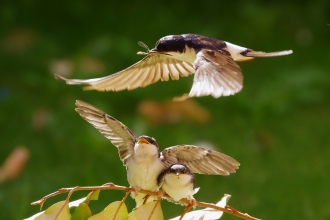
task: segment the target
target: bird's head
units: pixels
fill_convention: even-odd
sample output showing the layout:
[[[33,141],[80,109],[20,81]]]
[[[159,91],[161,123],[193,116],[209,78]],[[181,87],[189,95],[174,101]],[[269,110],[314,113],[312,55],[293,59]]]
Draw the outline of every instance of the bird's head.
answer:
[[[161,52],[178,52],[182,53],[184,52],[186,43],[184,37],[180,35],[171,35],[163,37],[156,42],[156,46],[155,47],[152,51]]]
[[[134,149],[135,147],[135,151],[142,151],[146,153],[145,151],[148,151],[148,153],[153,154],[153,153],[157,153],[159,157],[159,147],[155,139],[151,137],[143,135],[144,136],[140,136],[137,140]]]
[[[180,176],[182,174],[186,174],[190,175],[191,173],[189,169],[189,168],[182,164],[176,164],[172,165],[169,169],[169,173],[171,174],[175,174],[176,176]]]

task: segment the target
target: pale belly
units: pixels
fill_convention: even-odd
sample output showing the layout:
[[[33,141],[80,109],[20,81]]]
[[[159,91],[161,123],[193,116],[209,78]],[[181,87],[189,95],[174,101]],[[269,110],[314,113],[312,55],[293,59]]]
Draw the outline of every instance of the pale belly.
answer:
[[[127,162],[127,176],[129,184],[133,187],[152,191],[156,191],[160,188],[159,187],[157,183],[157,179],[159,175],[165,168],[162,162],[157,158],[158,159],[150,160],[151,161],[145,160],[140,163],[135,162],[133,159]]]
[[[164,183],[162,187],[163,190],[176,201],[178,201],[183,198],[191,199],[194,197],[192,197],[195,193],[195,191],[192,186],[190,177],[186,175],[180,175],[180,178],[174,174],[170,174],[165,177]]]

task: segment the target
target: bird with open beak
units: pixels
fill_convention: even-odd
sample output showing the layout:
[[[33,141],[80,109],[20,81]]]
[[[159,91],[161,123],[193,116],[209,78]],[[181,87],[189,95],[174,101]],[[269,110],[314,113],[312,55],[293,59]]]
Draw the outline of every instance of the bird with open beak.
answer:
[[[234,159],[222,153],[213,150],[209,150],[193,145],[179,145],[167,148],[160,152],[157,142],[152,137],[144,136],[136,137],[129,128],[113,117],[108,115],[99,109],[85,102],[76,100],[76,110],[80,115],[84,119],[91,124],[98,130],[118,148],[119,156],[127,171],[127,178],[130,185],[137,190],[132,192],[132,197],[136,200],[137,207],[147,202],[157,200],[157,196],[152,196],[146,197],[144,193],[139,193],[139,189],[153,191],[157,191],[160,187],[157,180],[159,175],[165,170],[175,164],[182,164],[189,168],[192,173],[206,174],[211,175],[228,175],[235,172],[238,168],[240,164]]]
[[[292,50],[273,52],[268,53],[256,51],[220,40],[204,36],[193,34],[185,34],[181,35],[171,35],[163,37],[156,42],[156,47],[150,50],[143,42],[138,43],[147,49],[147,52],[138,52],[138,54],[146,55],[142,60],[123,70],[108,76],[97,78],[84,80],[78,79],[67,79],[59,75],[55,75],[56,78],[66,81],[67,84],[82,84],[89,85],[84,88],[88,90],[111,91],[132,90],[141,87],[145,87],[158,81],[167,81],[170,79],[177,80],[181,77],[186,77],[191,74],[195,73],[192,87],[190,93],[184,95],[176,100],[185,99],[191,97],[198,97],[211,95],[216,98],[223,96],[233,95],[242,90],[243,84],[243,76],[240,68],[235,61],[243,61],[252,59],[258,57],[270,57],[287,55],[292,53]]]

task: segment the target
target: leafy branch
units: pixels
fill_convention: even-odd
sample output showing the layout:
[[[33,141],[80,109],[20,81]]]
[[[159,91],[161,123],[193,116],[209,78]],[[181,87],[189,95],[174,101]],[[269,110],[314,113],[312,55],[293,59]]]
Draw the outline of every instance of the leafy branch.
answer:
[[[128,196],[131,192],[137,190],[131,187],[127,187],[116,185],[112,183],[108,183],[101,186],[92,186],[80,187],[80,186],[69,188],[62,188],[57,191],[45,196],[39,200],[30,204],[33,205],[40,205],[40,209],[42,209],[43,205],[48,198],[64,193],[68,193],[68,196],[66,197],[65,204],[68,204],[71,196],[74,191],[87,190],[91,192],[84,201],[88,206],[89,201],[93,198],[93,194],[98,194],[100,190],[118,190],[125,191],[126,193],[122,200],[118,203],[116,207],[117,207],[112,219],[115,219],[122,205],[125,201]],[[225,205],[223,207],[210,203],[196,201],[196,206],[203,207],[207,208],[208,211],[215,210],[219,212],[224,212],[238,217],[243,219],[252,220],[257,220],[258,218],[253,217],[245,213],[240,212],[231,206]],[[162,191],[155,192],[139,189],[138,191],[145,194],[159,197],[158,199],[153,206],[150,213],[149,220],[151,217],[159,206],[157,205],[160,203],[161,199],[165,199],[171,202],[171,197]],[[187,199],[182,199],[178,202],[182,205],[186,206],[185,212],[184,210],[180,218],[181,220],[188,211],[192,207],[189,207],[191,201]]]

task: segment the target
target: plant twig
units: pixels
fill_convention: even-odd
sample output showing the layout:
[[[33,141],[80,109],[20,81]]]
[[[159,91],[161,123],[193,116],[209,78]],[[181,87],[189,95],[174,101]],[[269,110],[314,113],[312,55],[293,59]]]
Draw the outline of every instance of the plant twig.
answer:
[[[130,191],[126,191],[126,193],[122,200],[121,199],[120,204],[117,209],[114,215],[113,219],[117,219],[116,218],[121,207],[123,205],[131,191],[130,189]]]
[[[148,220],[152,219],[152,215],[153,215],[158,205],[161,205],[159,204],[161,200],[162,199],[157,199],[156,203],[152,210],[148,219]]]
[[[71,195],[74,191],[83,190],[95,191],[100,190],[118,190],[125,191],[127,192],[125,196],[126,198],[128,194],[128,193],[135,189],[131,188],[133,187],[127,187],[116,185],[112,183],[108,183],[101,186],[96,186],[78,187],[80,186],[69,188],[62,188],[57,191],[45,196],[39,200],[32,203],[30,204],[33,205],[40,205],[40,209],[42,209],[43,204],[45,203],[47,199],[57,195],[65,193],[69,193],[69,194],[66,200],[67,200],[67,202]],[[228,205],[223,208],[211,203],[200,202],[196,201],[196,206],[214,209],[220,211],[236,216],[243,219],[250,220],[260,220],[245,213],[240,212],[234,208]],[[141,189],[140,188],[138,192],[143,193],[148,195],[159,196],[159,192],[154,192],[146,190]],[[182,203],[186,205],[186,206],[190,204],[190,200],[184,198],[180,200],[180,203]],[[160,197],[163,199],[171,199],[171,197],[166,194],[164,194]]]
[[[243,219],[252,220],[258,220],[260,219],[251,216],[246,213],[239,212],[239,211],[232,207],[227,205],[223,208],[215,205],[216,204],[201,202],[196,201],[196,205],[202,207],[212,208],[213,209],[225,212],[232,215],[239,217]],[[189,200],[186,201],[189,202]],[[184,200],[186,200],[185,198]]]

